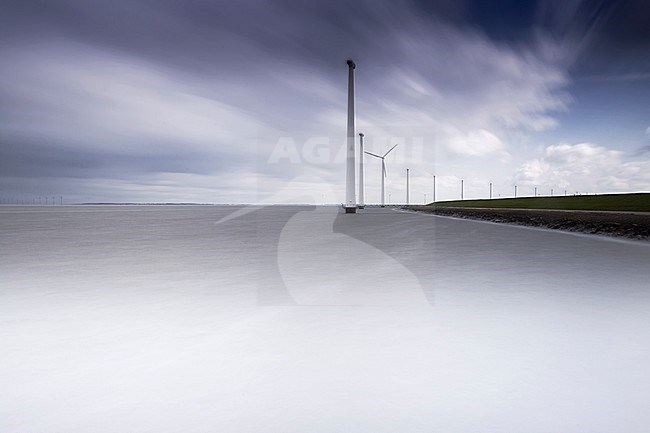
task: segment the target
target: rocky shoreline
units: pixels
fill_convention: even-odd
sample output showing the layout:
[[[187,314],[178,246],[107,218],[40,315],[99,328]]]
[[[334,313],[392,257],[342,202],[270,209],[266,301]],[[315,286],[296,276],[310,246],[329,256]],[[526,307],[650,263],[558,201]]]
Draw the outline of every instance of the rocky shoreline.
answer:
[[[561,210],[497,209],[432,206],[407,206],[402,209],[414,211],[432,213],[438,215],[481,220],[494,222],[529,226],[583,233],[627,238],[650,241],[650,213],[638,212],[569,211]]]

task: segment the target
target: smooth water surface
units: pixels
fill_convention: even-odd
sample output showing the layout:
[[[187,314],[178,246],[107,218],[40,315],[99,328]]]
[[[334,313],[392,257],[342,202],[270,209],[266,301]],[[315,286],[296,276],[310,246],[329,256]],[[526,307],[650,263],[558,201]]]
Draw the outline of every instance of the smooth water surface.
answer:
[[[0,208],[0,427],[1,432],[404,432],[647,432],[650,427],[650,313],[650,244],[372,208],[356,215],[343,215],[332,207],[129,206],[5,206]]]

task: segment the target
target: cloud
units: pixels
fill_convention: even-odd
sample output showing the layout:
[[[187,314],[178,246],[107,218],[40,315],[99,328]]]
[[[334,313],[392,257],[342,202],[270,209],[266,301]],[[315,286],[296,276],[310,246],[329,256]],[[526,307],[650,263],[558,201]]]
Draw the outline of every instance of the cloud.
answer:
[[[357,70],[359,127],[370,141],[375,136],[421,137],[425,144],[424,160],[445,165],[449,159],[467,158],[478,159],[494,159],[501,164],[508,161],[515,144],[508,141],[515,131],[522,135],[551,129],[557,126],[556,114],[567,110],[572,99],[566,89],[570,82],[566,71],[560,66],[545,61],[534,47],[515,46],[492,41],[479,32],[437,21],[426,23],[416,17],[411,17],[411,26],[396,30],[393,38],[384,45],[385,52],[399,53],[395,62],[378,69],[376,65],[360,62]],[[343,127],[345,108],[341,107],[336,118],[340,119],[338,127]]]
[[[466,133],[458,130],[449,129],[445,130],[446,142],[450,150],[460,155],[475,156],[495,156],[502,159],[507,159],[509,155],[506,150],[506,144],[497,136],[493,133],[485,129],[472,130]]]
[[[3,79],[0,89],[3,98],[13,103],[1,106],[4,163],[11,167],[21,167],[20,175],[43,175],[43,168],[46,164],[52,172],[57,166],[68,175],[77,176],[83,170],[86,176],[116,175],[123,176],[129,169],[134,174],[145,172],[187,171],[201,173],[222,170],[224,165],[219,160],[229,159],[232,165],[243,157],[256,154],[256,128],[250,125],[262,126],[263,122],[240,108],[205,96],[210,88],[200,82],[137,59],[114,55],[77,44],[58,42],[21,51],[4,50],[3,57],[8,61],[0,69]],[[205,164],[206,160],[212,161],[212,170]]]
[[[599,36],[598,32],[605,26],[615,7],[606,4],[600,0],[572,0],[563,2],[551,2],[539,1],[537,7],[535,28],[538,41],[544,48],[544,52],[547,59],[567,65],[575,64],[582,57],[593,53],[592,48]]]
[[[184,77],[171,74],[160,66],[76,45],[56,44],[36,47],[24,53],[4,56],[13,67],[2,90],[4,94],[22,105],[12,112],[11,107],[4,107],[5,115],[11,116],[2,126],[77,144],[81,140],[85,149],[105,145],[109,139],[117,151],[133,150],[130,145],[146,146],[149,141],[161,140],[182,142],[187,147],[208,147],[211,143],[241,138],[251,118],[241,109],[204,96],[207,89],[201,87],[201,83],[184,81]]]
[[[640,160],[625,161],[623,152],[588,143],[577,144],[559,144],[546,147],[542,157],[526,161],[517,169],[514,178],[514,182],[520,185],[553,187],[566,189],[570,192],[616,192],[645,191],[650,190],[650,160]]]
[[[290,137],[300,146],[313,137],[328,137],[336,150],[345,133],[346,56],[357,59],[357,128],[365,133],[369,144],[383,140],[404,139],[397,152],[407,152],[407,144],[420,139],[424,152],[390,168],[399,174],[406,164],[421,165],[461,158],[507,162],[515,144],[508,141],[514,131],[525,135],[556,127],[556,114],[568,109],[571,99],[566,89],[570,82],[565,66],[546,56],[542,46],[496,42],[477,29],[453,24],[442,14],[422,10],[411,2],[327,2],[306,9],[294,7],[290,2],[217,6],[210,2],[162,2],[156,6],[116,0],[112,5],[74,0],[52,8],[51,13],[34,16],[19,3],[12,7],[22,11],[7,31],[15,35],[0,44],[3,61],[0,67],[0,125],[3,172],[16,178],[49,177],[116,179],[140,183],[170,173],[210,177],[238,170],[281,182],[314,174],[338,188],[344,173],[343,162],[330,161],[326,164],[266,164],[280,137]],[[242,184],[242,197],[251,195],[258,185]],[[20,23],[38,26],[39,31],[26,33]]]

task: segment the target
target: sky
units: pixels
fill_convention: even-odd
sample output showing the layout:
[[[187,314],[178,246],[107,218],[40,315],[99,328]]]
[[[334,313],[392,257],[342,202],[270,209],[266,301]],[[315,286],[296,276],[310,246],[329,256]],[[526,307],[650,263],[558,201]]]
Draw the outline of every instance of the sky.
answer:
[[[438,200],[460,198],[462,180],[465,198],[488,198],[490,182],[494,197],[518,195],[554,195],[650,191],[650,25],[650,3],[644,0],[490,1],[445,0],[295,1],[188,1],[4,0],[0,23],[0,193],[1,202],[61,202],[340,203],[344,200],[347,91],[347,58],[356,60],[356,132],[364,132],[364,149],[379,154],[398,144],[387,160],[387,199],[392,203],[405,202],[407,167],[410,171],[411,203],[432,201],[434,175]],[[380,202],[380,161],[365,157],[365,202]]]

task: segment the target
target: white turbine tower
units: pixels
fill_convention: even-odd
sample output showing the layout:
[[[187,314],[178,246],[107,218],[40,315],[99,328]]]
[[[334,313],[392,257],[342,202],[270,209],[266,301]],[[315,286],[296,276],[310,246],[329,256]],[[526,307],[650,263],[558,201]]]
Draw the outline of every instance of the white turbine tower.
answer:
[[[409,199],[410,193],[409,174],[409,170],[411,170],[407,168],[406,171],[406,205],[408,206],[410,203],[410,197]]]
[[[364,134],[359,132],[360,142],[360,149],[359,156],[360,154],[359,171],[359,185],[358,208],[362,210],[365,206],[364,191],[364,163],[363,152],[364,154],[363,145],[363,140]]]
[[[349,68],[348,75],[348,108],[347,131],[346,186],[346,195],[344,207],[346,213],[356,213],[357,206],[355,192],[355,124],[354,101],[354,71],[356,64],[352,59],[348,59],[347,64]]]
[[[396,144],[391,148],[382,156],[369,152],[365,151],[365,153],[378,158],[381,159],[381,168],[382,172],[381,177],[381,207],[385,207],[385,179],[387,175],[386,171],[385,162],[385,157],[398,145]]]

